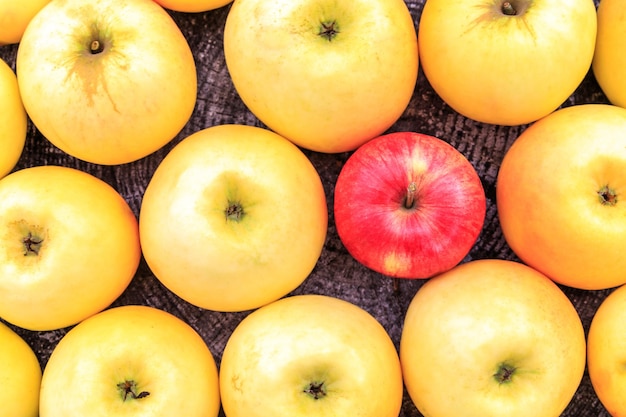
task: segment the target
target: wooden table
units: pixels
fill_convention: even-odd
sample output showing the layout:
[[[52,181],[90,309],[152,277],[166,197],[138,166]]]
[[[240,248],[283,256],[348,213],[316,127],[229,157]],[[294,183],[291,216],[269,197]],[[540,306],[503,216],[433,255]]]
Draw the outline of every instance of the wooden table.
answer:
[[[25,149],[16,169],[39,165],[62,165],[81,169],[103,179],[119,191],[138,216],[143,193],[156,167],[171,148],[189,134],[210,126],[228,123],[236,123],[263,126],[245,107],[231,84],[222,49],[223,29],[229,6],[217,10],[196,14],[171,13],[188,40],[197,63],[199,85],[197,106],[188,124],[172,142],[152,155],[133,163],[117,166],[100,166],[80,161],[65,154],[53,146],[30,124]],[[495,182],[499,166],[505,152],[526,126],[505,127],[482,124],[458,115],[435,94],[422,73],[420,73],[414,96],[405,112],[390,131],[410,130],[432,135],[450,142],[470,160],[480,174],[485,188],[488,204],[484,230],[466,260],[486,258],[517,259],[505,242],[499,226],[495,205]],[[398,345],[407,305],[424,281],[400,281],[396,292],[390,279],[360,266],[344,249],[337,236],[332,212],[333,186],[342,165],[349,154],[323,154],[305,151],[319,172],[326,189],[330,217],[327,242],[317,265],[310,276],[293,294],[317,293],[335,296],[357,304],[371,313],[386,328],[394,342]],[[129,287],[113,305],[143,304],[163,309],[185,320],[201,334],[218,362],[230,333],[247,313],[222,313],[203,310],[181,300],[160,285],[143,261]],[[593,391],[586,373],[577,392],[563,417],[608,416]],[[610,291],[585,291],[562,287],[578,310],[586,331],[598,306]],[[69,329],[41,332],[33,332],[14,328],[31,345],[44,367],[56,344]],[[564,105],[607,102],[591,73]],[[14,68],[17,45],[0,46],[0,56]],[[406,394],[400,417],[421,417]],[[424,0],[406,0],[417,26]]]

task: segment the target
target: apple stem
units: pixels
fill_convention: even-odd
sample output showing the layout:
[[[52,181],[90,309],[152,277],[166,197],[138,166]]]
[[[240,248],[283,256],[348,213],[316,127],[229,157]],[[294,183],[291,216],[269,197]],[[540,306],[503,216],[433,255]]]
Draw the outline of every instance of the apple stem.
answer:
[[[604,185],[598,192],[598,194],[601,204],[613,206],[618,203],[617,193],[607,185]]]
[[[326,396],[326,391],[324,388],[324,382],[311,382],[309,385],[303,392],[309,395],[314,399],[317,400],[325,396]]]
[[[22,243],[23,241],[25,251],[24,252],[24,256],[34,255],[38,255],[41,248],[42,242],[43,244],[43,239],[35,236],[34,237],[30,231],[27,237],[23,238]]]
[[[150,393],[146,391],[143,391],[137,394],[135,391],[136,389],[136,382],[132,380],[125,380],[125,381],[117,384],[117,388],[120,390],[123,395],[123,401],[127,401],[126,400],[129,395],[132,399],[139,399],[147,397]]]
[[[502,5],[501,9],[503,14],[509,16],[513,16],[517,14],[517,12],[512,3],[508,1],[505,1]]]
[[[415,195],[417,190],[417,186],[415,182],[413,180],[408,186],[406,196],[404,202],[404,207],[407,209],[411,209],[415,207]]]
[[[101,53],[104,49],[104,47],[100,41],[96,39],[97,40],[93,40],[90,45],[90,50],[91,54],[97,54]]]

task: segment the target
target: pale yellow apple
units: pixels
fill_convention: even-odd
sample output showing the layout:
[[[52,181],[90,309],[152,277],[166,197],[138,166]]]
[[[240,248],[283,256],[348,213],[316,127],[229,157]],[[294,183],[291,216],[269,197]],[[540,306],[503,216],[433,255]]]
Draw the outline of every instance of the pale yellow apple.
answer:
[[[299,295],[281,299],[252,312],[235,329],[228,340],[222,356],[220,371],[220,387],[225,414],[229,417],[302,417],[321,416],[398,417],[403,393],[402,375],[396,348],[383,326],[365,310],[347,301],[325,295]]]
[[[40,387],[42,372],[38,359],[32,349],[23,338],[5,324],[0,321],[0,383],[2,387],[0,391],[0,401],[3,410],[0,414],[4,417],[39,417],[39,407]]]
[[[69,331],[55,347],[43,372],[40,401],[40,417],[174,417],[217,417],[220,404],[218,373],[213,356],[203,339],[190,325],[172,314],[153,307],[134,305],[127,305],[106,310],[83,321]]]
[[[0,45],[13,44],[18,43],[21,39],[26,27],[32,19],[50,0],[0,0]]]
[[[532,122],[554,111],[575,91],[589,71],[594,51],[597,27],[594,1],[587,0],[426,0],[420,20],[418,37],[422,69],[431,86],[447,104],[462,115],[481,122],[502,125],[518,125]]]
[[[611,103],[626,108],[626,56],[623,52],[623,47],[626,42],[626,2],[619,0],[601,0],[597,9],[597,38],[592,65],[593,73],[599,85]]]
[[[626,245],[626,136],[626,109],[609,104],[586,104],[562,108],[531,125],[515,141],[504,156],[497,178],[496,196],[499,220],[506,242],[522,261],[539,270],[560,284],[587,290],[607,289],[626,283],[626,257],[623,252]]]
[[[197,79],[194,58],[186,39],[175,22],[163,8],[151,0],[57,0],[52,2],[33,18],[20,42],[17,54],[17,75],[24,106],[35,125],[48,140],[70,155],[92,163],[111,165],[132,162],[156,151],[174,138],[188,122],[196,103]]]
[[[4,177],[14,168],[22,154],[25,143],[27,132],[27,116],[21,100],[17,79],[15,74],[12,69],[4,60],[0,59],[0,90],[2,93],[0,96],[0,150],[0,178]]]
[[[203,12],[216,9],[224,6],[232,2],[234,0],[153,0],[167,9],[180,12],[193,13]]]
[[[400,356],[406,389],[419,411],[427,417],[456,417],[460,416],[555,417],[560,415],[572,399],[582,379],[585,366],[585,334],[578,313],[568,298],[554,282],[534,269],[517,262],[493,259],[466,262],[426,282],[418,291],[407,309],[400,344]]]
[[[15,171],[0,180],[0,317],[13,324],[31,330],[50,330],[70,326],[108,307],[127,287],[135,273],[141,256],[137,219],[125,200],[110,185],[90,174],[73,168],[54,166],[36,166]]]
[[[594,315],[588,332],[588,348],[587,359],[589,376],[596,394],[604,406],[613,417],[626,417],[626,398],[623,394],[626,390],[626,369],[624,365],[626,358],[626,286],[622,286],[617,288],[607,296]]]
[[[418,74],[418,54],[415,24],[405,2],[400,0],[236,0],[230,9],[225,26],[224,45],[226,63],[235,88],[246,105],[268,127],[302,147],[320,152],[332,153],[352,150],[388,129],[404,112],[413,94]]]
[[[183,299],[202,308],[220,311],[238,311],[256,308],[282,297],[300,285],[309,275],[321,254],[327,233],[328,211],[324,190],[318,172],[303,152],[286,139],[266,129],[241,125],[220,125],[199,131],[182,140],[160,163],[145,191],[140,212],[140,234],[144,257],[156,277],[168,288]]]

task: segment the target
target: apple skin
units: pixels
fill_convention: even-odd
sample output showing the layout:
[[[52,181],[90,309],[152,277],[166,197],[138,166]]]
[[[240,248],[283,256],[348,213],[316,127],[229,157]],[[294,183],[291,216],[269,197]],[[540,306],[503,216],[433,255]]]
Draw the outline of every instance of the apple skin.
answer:
[[[595,6],[593,0],[513,0],[509,2],[519,13],[510,17],[502,12],[502,5],[507,0],[455,0],[427,0],[420,18],[418,37],[421,65],[427,80],[442,99],[461,115],[481,122],[499,125],[519,125],[533,122],[557,109],[576,89],[589,71],[594,52],[597,28]]]
[[[0,0],[0,46],[19,43],[26,28],[32,18],[51,0],[22,0],[18,1],[12,0]]]
[[[213,10],[230,4],[234,0],[153,0],[157,3],[170,10],[187,13],[198,13]]]
[[[555,283],[534,269],[517,262],[494,259],[484,259],[464,263],[428,281],[419,289],[407,309],[400,344],[400,356],[406,389],[421,414],[430,417],[457,417],[461,409],[464,416],[552,417],[559,416],[572,399],[582,379],[585,367],[585,336],[582,323],[572,303]]]
[[[266,417],[352,416],[369,417],[398,417],[402,401],[403,388],[401,371],[397,352],[393,343],[383,326],[366,311],[352,303],[330,296],[308,294],[284,298],[260,308],[243,319],[230,336],[223,353],[220,370],[220,387],[225,414],[229,417]],[[319,387],[325,394],[316,395],[314,388]]]
[[[0,393],[0,402],[2,406],[2,417],[38,417],[40,389],[42,371],[37,357],[32,349],[22,337],[4,323],[0,321],[0,379],[2,386]]]
[[[34,124],[50,142],[71,156],[96,164],[115,165],[135,161],[152,153],[173,139],[185,125],[193,112],[197,95],[197,78],[194,58],[187,41],[174,21],[166,11],[152,0],[55,0],[44,7],[30,22],[19,45],[16,60],[17,77],[25,108]]]
[[[626,416],[626,399],[623,394],[626,389],[626,373],[624,367],[626,340],[626,286],[622,285],[611,292],[600,305],[592,319],[589,330],[587,342],[587,360],[589,377],[596,394],[611,416],[616,417]]]
[[[319,174],[304,153],[288,140],[264,128],[241,125],[222,125],[206,128],[185,138],[161,161],[145,191],[139,215],[141,243],[145,259],[155,276],[169,289],[187,302],[206,309],[218,311],[242,311],[256,308],[282,297],[300,285],[312,271],[322,251],[327,235],[328,215],[325,193]]]
[[[468,254],[481,232],[486,213],[486,197],[478,174],[467,158],[447,142],[431,136],[413,132],[395,132],[380,136],[359,147],[346,161],[337,179],[334,194],[334,214],[338,235],[349,253],[366,267],[388,276],[398,278],[427,278],[454,267]],[[407,190],[411,183],[415,183],[414,204],[410,209],[406,207]]]
[[[139,416],[162,417],[174,416],[197,417],[217,417],[220,405],[218,373],[215,361],[205,342],[191,326],[172,314],[153,307],[134,305],[126,305],[105,310],[83,321],[68,331],[53,350],[42,376],[40,403],[40,417],[135,417]],[[127,382],[135,384],[134,395],[122,385]]]
[[[504,156],[497,178],[496,195],[499,221],[507,243],[523,262],[540,271],[562,285],[587,290],[597,290],[615,287],[626,282],[626,260],[623,249],[626,245],[626,205],[623,199],[626,188],[626,109],[608,104],[583,104],[563,108],[530,125],[513,143]]]
[[[597,36],[592,65],[593,73],[600,87],[611,103],[626,108],[626,84],[624,67],[626,69],[626,55],[622,53],[623,46],[626,41],[626,10],[622,1],[610,0],[602,0],[597,7]]]
[[[0,179],[13,170],[22,154],[25,143],[27,132],[27,116],[21,98],[16,75],[11,68],[4,60],[0,59],[0,91],[2,91],[0,98],[0,148],[2,151],[0,154]]]
[[[240,97],[255,116],[271,129],[304,148],[319,152],[335,153],[353,150],[363,143],[387,130],[404,112],[413,94],[418,74],[418,54],[415,24],[405,2],[401,0],[236,0],[232,5],[227,18],[224,35],[224,51],[229,74]],[[324,24],[337,31],[328,38],[320,35]]]
[[[55,166],[36,166],[15,171],[0,180],[0,317],[17,326],[34,331],[54,330],[73,325],[109,306],[127,288],[138,267],[141,253],[137,219],[125,200],[108,184],[92,175],[74,168]]]

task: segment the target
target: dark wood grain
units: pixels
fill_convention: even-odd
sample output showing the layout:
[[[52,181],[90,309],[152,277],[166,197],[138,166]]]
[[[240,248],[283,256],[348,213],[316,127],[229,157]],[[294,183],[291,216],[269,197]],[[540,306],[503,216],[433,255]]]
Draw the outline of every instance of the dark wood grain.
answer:
[[[176,138],[166,146],[148,157],[132,163],[116,166],[101,166],[87,163],[68,156],[50,144],[31,124],[24,153],[16,169],[39,165],[62,165],[82,169],[109,183],[123,195],[138,216],[144,191],[156,167],[173,146],[189,134],[210,126],[229,123],[263,126],[246,108],[238,96],[229,78],[222,49],[223,29],[229,6],[216,10],[197,14],[171,13],[188,40],[197,62],[199,88],[196,108],[189,122]],[[484,230],[466,260],[486,258],[517,259],[503,239],[495,208],[495,181],[500,163],[507,149],[526,126],[505,127],[482,124],[468,119],[454,112],[435,93],[420,72],[414,95],[407,109],[390,131],[410,130],[432,135],[448,141],[470,159],[480,175],[486,192],[488,207]],[[329,224],[327,241],[318,263],[310,276],[293,294],[311,293],[332,295],[355,303],[371,313],[386,328],[394,342],[398,345],[407,305],[424,281],[400,281],[396,292],[391,280],[360,265],[344,249],[336,233],[332,211],[334,182],[348,154],[321,154],[305,150],[323,180],[328,200]],[[200,333],[219,363],[223,349],[232,330],[248,313],[222,313],[203,310],[183,301],[161,286],[143,261],[130,286],[113,305],[142,304],[160,308],[182,318]],[[573,401],[564,413],[565,417],[608,417],[593,391],[586,373]],[[585,291],[562,287],[579,312],[586,331],[598,306],[610,291]],[[31,332],[11,326],[34,348],[43,368],[56,344],[69,329],[44,332]],[[607,102],[590,72],[583,83],[564,105]],[[0,56],[14,68],[17,45],[0,47]],[[401,417],[421,416],[405,394]],[[424,0],[406,0],[417,25]]]

